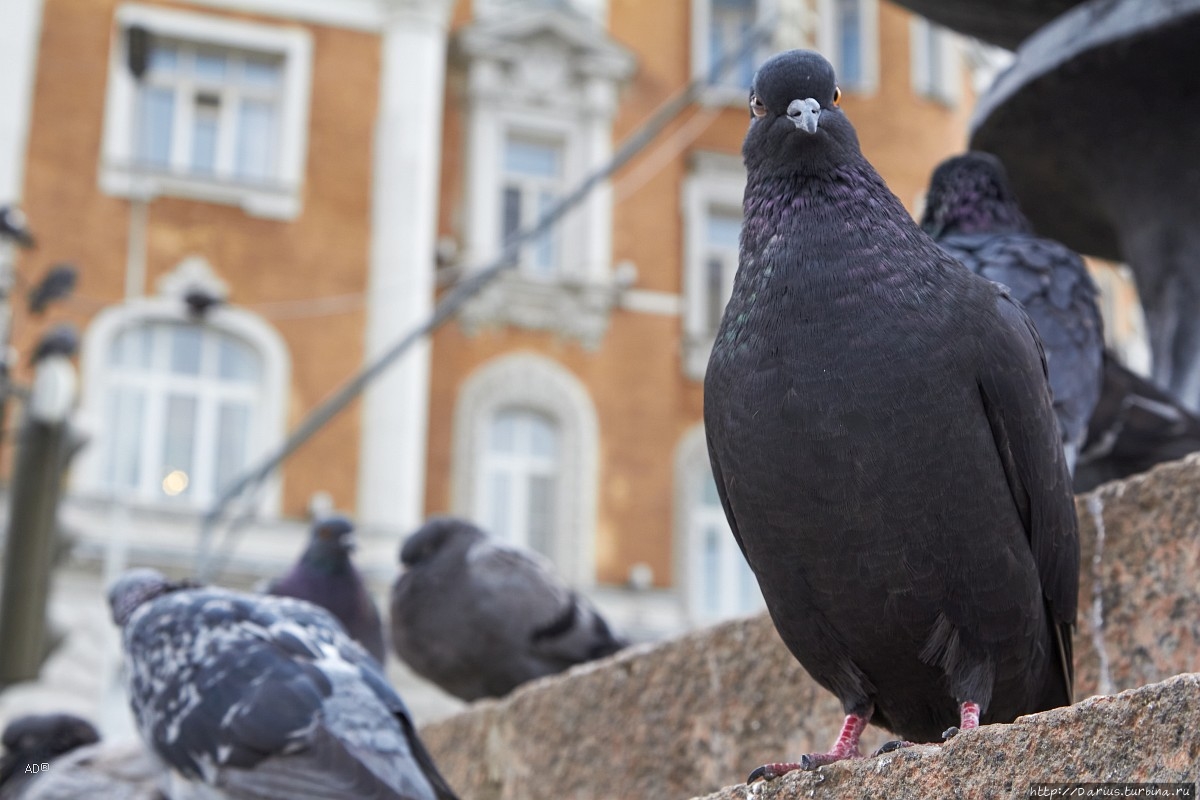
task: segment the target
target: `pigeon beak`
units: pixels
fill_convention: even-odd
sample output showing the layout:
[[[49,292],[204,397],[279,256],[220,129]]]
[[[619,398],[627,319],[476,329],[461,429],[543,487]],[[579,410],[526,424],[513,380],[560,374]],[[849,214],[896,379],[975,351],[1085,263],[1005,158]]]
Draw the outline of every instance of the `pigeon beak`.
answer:
[[[345,534],[340,539],[340,543],[343,549],[344,549],[348,552],[354,552],[358,546],[357,538],[352,534]]]
[[[792,100],[787,109],[787,116],[792,121],[796,128],[810,134],[815,133],[818,127],[821,110],[820,103],[812,98]]]

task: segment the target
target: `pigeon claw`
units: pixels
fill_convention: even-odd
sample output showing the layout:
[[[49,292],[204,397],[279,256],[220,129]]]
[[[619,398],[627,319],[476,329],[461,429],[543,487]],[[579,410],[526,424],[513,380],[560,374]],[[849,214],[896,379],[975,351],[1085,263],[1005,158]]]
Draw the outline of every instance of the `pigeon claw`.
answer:
[[[905,740],[891,740],[880,746],[872,755],[877,756],[897,751],[904,748],[913,746],[913,743]]]
[[[942,741],[947,741],[955,736],[960,732],[960,728],[957,726],[952,726],[945,730],[941,735]]]

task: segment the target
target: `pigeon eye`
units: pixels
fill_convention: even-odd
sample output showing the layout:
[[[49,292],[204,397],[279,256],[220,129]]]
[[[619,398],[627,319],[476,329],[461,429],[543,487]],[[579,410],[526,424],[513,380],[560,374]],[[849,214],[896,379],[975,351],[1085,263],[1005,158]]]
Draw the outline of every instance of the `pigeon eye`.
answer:
[[[756,94],[752,93],[750,97],[750,110],[753,116],[760,118],[766,115],[767,111],[767,107]]]
[[[841,93],[840,87],[835,87],[832,102],[835,107],[837,107],[840,105]]]

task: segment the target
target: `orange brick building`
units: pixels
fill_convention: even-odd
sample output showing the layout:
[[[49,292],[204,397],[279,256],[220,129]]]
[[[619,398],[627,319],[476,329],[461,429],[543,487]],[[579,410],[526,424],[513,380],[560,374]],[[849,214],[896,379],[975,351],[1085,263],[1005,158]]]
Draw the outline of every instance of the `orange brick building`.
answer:
[[[365,529],[364,565],[378,578],[390,577],[397,540],[427,513],[457,512],[549,555],[564,574],[636,626],[663,631],[751,609],[758,599],[714,500],[700,426],[703,370],[714,324],[732,282],[743,179],[739,150],[747,120],[745,83],[762,54],[784,47],[813,46],[832,56],[864,150],[907,206],[914,207],[935,163],[963,146],[972,88],[963,42],[882,0],[388,0],[14,0],[13,25],[0,38],[13,80],[0,96],[0,202],[20,201],[41,241],[16,263],[25,282],[56,260],[80,265],[79,294],[50,313],[83,329],[80,418],[93,438],[74,468],[67,514],[81,534],[80,555],[97,558],[117,540],[128,559],[183,567],[192,563],[199,518],[233,477],[255,463],[341,384],[422,318],[449,286],[498,255],[504,235],[529,223],[609,157],[656,109],[765,22],[774,40],[712,80],[702,97],[548,235],[522,248],[515,265],[298,451],[255,499],[255,518],[224,564],[232,573],[271,574],[294,557],[309,506],[331,503],[360,517]],[[17,308],[15,344],[26,352],[47,323]],[[184,298],[198,289],[229,300],[201,317],[190,312]]]

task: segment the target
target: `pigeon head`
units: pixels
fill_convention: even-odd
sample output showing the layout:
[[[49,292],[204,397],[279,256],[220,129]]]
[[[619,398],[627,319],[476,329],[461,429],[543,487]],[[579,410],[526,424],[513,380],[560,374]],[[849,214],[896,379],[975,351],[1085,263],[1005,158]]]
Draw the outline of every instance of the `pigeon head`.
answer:
[[[309,545],[301,559],[304,563],[316,569],[324,571],[338,571],[349,567],[349,557],[356,547],[354,534],[355,526],[349,518],[341,515],[329,515],[317,519],[312,526]]]
[[[14,753],[35,754],[51,757],[63,754],[82,746],[99,742],[99,734],[92,724],[83,719],[64,712],[24,716],[13,720],[4,730],[2,742],[7,751]]]
[[[127,572],[113,584],[108,593],[108,599],[114,624],[124,626],[138,608],[148,601],[177,590],[188,585],[169,581],[160,571],[147,568],[139,568]]]
[[[433,517],[405,541],[400,552],[400,563],[407,568],[429,560],[441,552],[452,549],[464,549],[472,543],[486,537],[485,533],[477,527],[463,519],[452,517]]]
[[[975,233],[1032,232],[1032,227],[1020,210],[1017,199],[1009,184],[1006,172],[1000,160],[991,154],[974,151],[945,160],[937,167],[932,175],[920,226],[934,238],[953,233],[970,234]]]
[[[749,101],[751,123],[742,147],[747,169],[786,173],[821,174],[847,162],[861,157],[858,140],[853,127],[839,107],[841,95],[833,68],[828,61],[816,52],[804,50],[791,50],[773,56],[760,67],[753,80]]]

